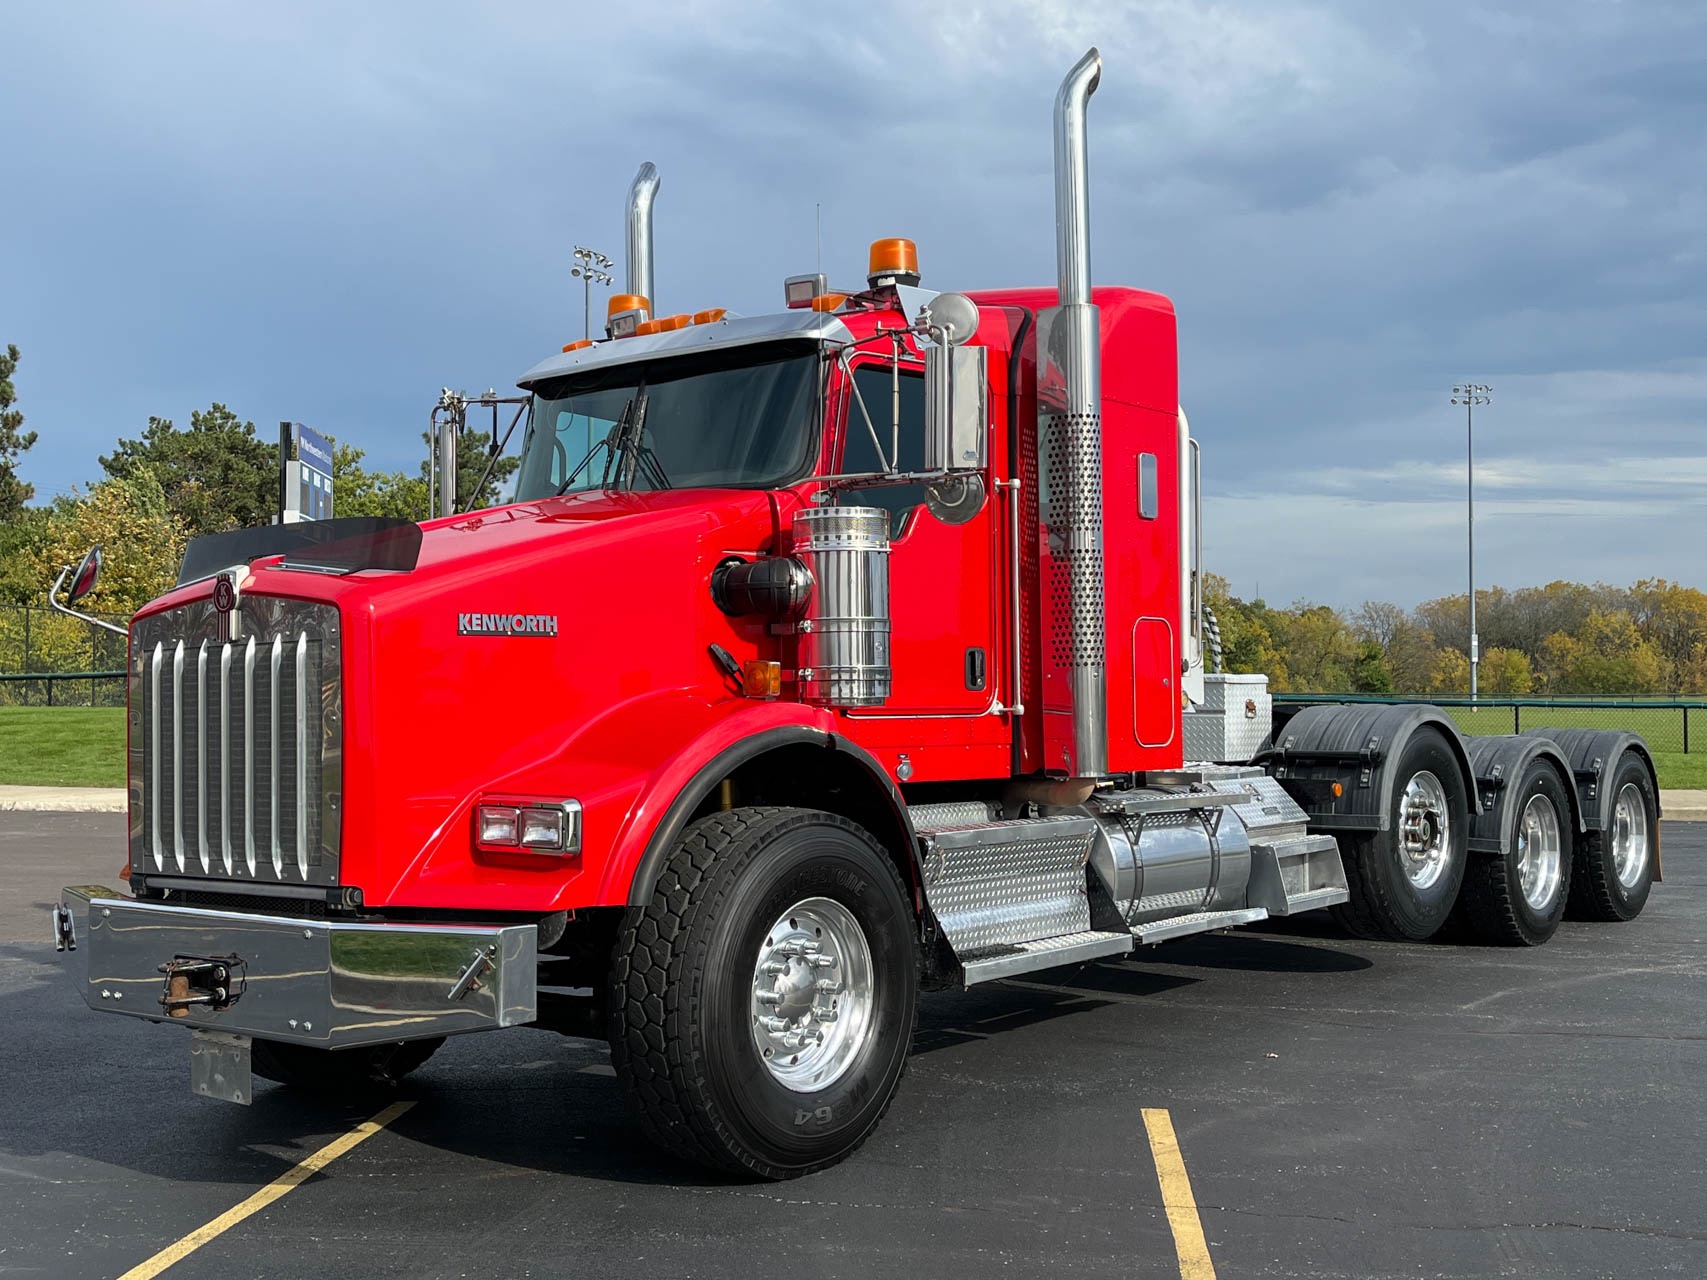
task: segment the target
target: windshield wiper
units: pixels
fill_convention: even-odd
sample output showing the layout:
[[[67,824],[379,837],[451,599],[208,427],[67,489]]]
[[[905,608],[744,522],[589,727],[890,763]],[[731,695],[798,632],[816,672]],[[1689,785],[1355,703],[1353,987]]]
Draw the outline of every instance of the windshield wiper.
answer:
[[[601,478],[601,487],[608,487],[610,468],[615,455],[612,441],[617,441],[624,430],[626,421],[634,403],[631,398],[625,405],[617,421],[606,435],[594,442],[561,484],[556,489],[553,496],[561,496],[566,493],[587,467],[600,449],[605,449],[607,453],[605,468]]]
[[[620,461],[618,476],[618,489],[632,490],[636,468],[641,467],[655,489],[669,488],[669,483],[653,451],[642,443],[644,425],[648,404],[648,396],[642,388],[631,403],[632,413],[625,411],[624,422],[619,422],[618,428],[625,428],[615,439],[615,452]]]

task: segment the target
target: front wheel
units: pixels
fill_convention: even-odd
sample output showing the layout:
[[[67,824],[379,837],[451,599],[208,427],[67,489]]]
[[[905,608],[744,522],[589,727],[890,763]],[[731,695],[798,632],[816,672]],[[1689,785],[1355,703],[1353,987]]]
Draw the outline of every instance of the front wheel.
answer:
[[[1570,898],[1571,915],[1579,919],[1614,922],[1633,920],[1644,908],[1653,882],[1658,853],[1658,811],[1653,779],[1644,761],[1632,752],[1626,752],[1611,775],[1610,784],[1613,797],[1611,821],[1605,830],[1588,833],[1578,847]]]
[[[1395,762],[1396,784],[1387,816],[1388,828],[1346,842],[1344,862],[1351,899],[1330,909],[1335,919],[1355,936],[1420,941],[1436,933],[1451,913],[1464,876],[1468,845],[1469,797],[1457,757],[1438,729],[1422,727],[1411,737]]]
[[[712,815],[689,826],[660,874],[651,904],[628,912],[618,944],[612,982],[612,1060],[639,1126],[656,1142],[686,1160],[777,1180],[812,1172],[845,1158],[869,1135],[889,1104],[905,1066],[916,1009],[917,969],[912,912],[894,864],[867,831],[834,814],[800,809],[747,808]]]

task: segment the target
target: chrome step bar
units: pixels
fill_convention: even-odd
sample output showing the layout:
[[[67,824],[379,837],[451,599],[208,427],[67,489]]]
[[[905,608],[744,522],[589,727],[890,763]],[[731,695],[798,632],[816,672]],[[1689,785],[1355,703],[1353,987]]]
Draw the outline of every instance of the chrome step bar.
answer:
[[[1140,945],[1151,945],[1182,937],[1255,923],[1268,918],[1270,913],[1266,907],[1251,907],[1233,910],[1191,913],[1136,925],[1132,929],[1132,934]]]
[[[961,958],[965,986],[970,986],[1028,972],[1127,954],[1133,949],[1135,939],[1127,932],[1084,931],[1059,937],[1003,947],[996,947]]]

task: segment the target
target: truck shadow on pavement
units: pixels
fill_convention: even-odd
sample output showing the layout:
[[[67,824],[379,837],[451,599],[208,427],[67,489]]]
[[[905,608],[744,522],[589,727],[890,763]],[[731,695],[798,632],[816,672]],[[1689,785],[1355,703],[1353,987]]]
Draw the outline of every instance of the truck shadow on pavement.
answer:
[[[187,1039],[180,1029],[128,1018],[98,1017],[85,1008],[73,980],[83,957],[61,956],[27,945],[0,946],[0,1024],[12,1030],[0,1042],[0,1164],[49,1181],[85,1180],[89,1161],[172,1182],[262,1186],[307,1154],[399,1099],[416,1104],[389,1127],[391,1136],[431,1150],[434,1179],[485,1176],[490,1165],[614,1183],[691,1187],[732,1186],[741,1182],[677,1162],[651,1146],[630,1120],[603,1044],[531,1029],[451,1039],[421,1070],[394,1087],[339,1101],[302,1094],[257,1079],[253,1106],[242,1107],[196,1098],[189,1093]],[[915,1058],[1050,1026],[1060,1027],[1122,1004],[1142,1003],[1210,979],[1207,971],[1344,972],[1371,966],[1359,955],[1290,938],[1248,935],[1184,940],[1133,959],[1044,972],[968,990],[924,994],[913,1046]]]

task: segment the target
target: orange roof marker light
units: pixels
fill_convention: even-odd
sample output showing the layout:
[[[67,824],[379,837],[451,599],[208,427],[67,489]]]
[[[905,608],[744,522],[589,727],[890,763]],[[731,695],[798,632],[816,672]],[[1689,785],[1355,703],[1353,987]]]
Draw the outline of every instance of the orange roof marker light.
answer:
[[[821,313],[834,312],[839,309],[846,300],[847,295],[842,293],[825,293],[813,299],[811,305],[812,311]]]
[[[685,313],[645,321],[638,324],[635,330],[635,336],[644,336],[687,328],[691,323],[691,317]]]
[[[692,320],[694,325],[699,325],[715,323],[723,320],[727,314],[727,308],[707,308],[693,314]]]
[[[921,279],[915,242],[905,238],[885,238],[873,241],[870,247],[868,262],[868,283],[873,289],[896,285],[916,286]]]
[[[607,303],[607,331],[612,338],[620,338],[634,335],[642,323],[646,321],[650,313],[650,301],[646,296],[637,294],[612,294]]]
[[[562,353],[568,353],[592,346],[594,341],[590,338],[586,338],[581,340],[577,340],[564,345],[562,348]]]

